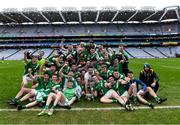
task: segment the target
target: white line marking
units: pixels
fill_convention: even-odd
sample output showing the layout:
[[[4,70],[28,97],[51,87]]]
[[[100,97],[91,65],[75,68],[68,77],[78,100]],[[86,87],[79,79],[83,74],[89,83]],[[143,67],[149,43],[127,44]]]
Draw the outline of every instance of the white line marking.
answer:
[[[126,110],[122,107],[108,107],[104,108],[74,108],[70,109],[70,111],[88,111],[92,110],[90,111],[94,110],[95,112],[95,110],[99,111],[100,109],[100,111],[107,110],[105,111],[110,110]],[[156,106],[153,108],[158,109],[180,109],[180,106]],[[38,109],[33,108],[31,109],[25,109],[20,111],[40,111],[43,109],[37,108]],[[7,111],[11,111],[13,112],[18,110],[16,109],[0,109],[0,112]],[[135,107],[136,110],[143,109],[150,109],[150,107],[146,106],[146,107],[144,106],[142,107]],[[65,111],[65,110],[69,111],[69,110],[60,108],[57,108],[56,111]]]

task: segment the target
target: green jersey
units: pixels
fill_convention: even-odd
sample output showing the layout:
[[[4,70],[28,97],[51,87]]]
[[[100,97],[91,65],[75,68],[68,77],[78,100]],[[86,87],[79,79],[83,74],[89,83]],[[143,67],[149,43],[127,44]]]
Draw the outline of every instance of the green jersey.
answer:
[[[53,73],[51,70],[46,70],[45,73],[47,73],[49,76],[49,78],[52,78],[53,75],[56,75],[59,79],[59,73],[57,71]]]
[[[45,83],[47,82],[45,82],[43,77],[41,77],[37,79],[38,85],[35,89],[38,90],[45,89],[46,88],[46,84]]]
[[[70,101],[75,95],[75,88],[66,88],[63,92],[64,96]]]
[[[45,92],[47,96],[51,91],[52,93],[52,88],[54,85],[54,83],[50,80],[47,82],[45,82],[46,87],[45,85]]]
[[[52,83],[52,89],[54,86],[56,90],[61,91],[62,89],[62,85],[60,83],[51,81]]]
[[[70,51],[67,53],[67,56],[70,55],[74,57],[75,56],[77,52],[74,50]]]
[[[66,67],[64,67],[62,71],[66,76],[69,72],[71,68],[68,66]]]
[[[119,95],[121,95],[126,91],[124,85],[120,84],[122,83],[116,82],[112,85],[112,89],[116,91]]]
[[[39,68],[39,65],[37,63],[33,64],[32,61],[29,61],[25,66],[24,75],[28,74],[28,69],[32,69],[32,75],[34,75]]]
[[[92,53],[94,54],[90,53],[89,53],[87,57],[87,60],[96,61],[98,60],[98,56],[97,53]]]
[[[113,74],[114,73],[110,70],[107,70],[107,72],[104,72],[100,71],[99,73],[100,77],[101,77],[105,80],[106,80],[110,77],[109,76]]]
[[[100,92],[104,95],[110,90],[108,89],[110,88],[106,87],[105,86],[106,81],[104,80],[100,80],[99,82],[95,84],[95,90],[99,91]]]
[[[53,56],[51,56],[47,58],[49,62],[54,63],[55,57]]]
[[[121,74],[123,74],[122,67],[123,65],[120,61],[119,64],[116,66],[112,66],[108,69],[113,71],[117,70],[119,70],[117,71]]]

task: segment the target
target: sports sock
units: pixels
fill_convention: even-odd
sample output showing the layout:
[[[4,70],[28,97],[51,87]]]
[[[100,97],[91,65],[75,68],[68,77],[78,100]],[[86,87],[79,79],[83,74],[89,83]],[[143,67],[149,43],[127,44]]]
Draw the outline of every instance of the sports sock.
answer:
[[[152,103],[148,102],[147,103],[148,106],[152,105]]]
[[[44,109],[48,109],[49,106],[47,105],[45,105]]]
[[[137,96],[133,96],[133,102],[136,103],[137,103]]]
[[[115,103],[119,101],[115,99],[112,99],[112,103],[113,102]]]
[[[23,105],[22,108],[23,109],[27,108],[26,105]]]
[[[53,104],[52,109],[55,109],[56,107],[56,105],[54,105]]]
[[[155,99],[157,102],[160,101],[161,98],[157,96],[156,98],[155,96]]]

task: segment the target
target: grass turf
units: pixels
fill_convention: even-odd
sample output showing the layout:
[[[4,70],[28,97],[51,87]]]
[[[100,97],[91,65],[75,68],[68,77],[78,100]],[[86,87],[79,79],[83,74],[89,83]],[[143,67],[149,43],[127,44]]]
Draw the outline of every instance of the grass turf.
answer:
[[[56,123],[72,123],[76,124],[81,123],[98,123],[96,124],[105,123],[147,123],[151,124],[156,123],[180,123],[180,121],[178,118],[178,114],[180,113],[180,109],[176,110],[161,110],[139,110],[131,113],[123,111],[64,111],[58,112],[50,118],[46,119],[45,117],[40,118],[36,116],[37,112],[0,112],[0,124],[11,123],[17,123],[21,124],[28,123],[28,124],[33,123],[39,124],[40,123],[47,123],[51,124]],[[168,101],[161,105],[180,105],[180,95],[179,91],[180,87],[180,78],[179,80],[180,72],[180,59],[171,58],[173,59],[130,59],[129,69],[134,72],[136,78],[138,77],[140,70],[142,70],[144,62],[150,63],[154,70],[159,74],[160,80],[160,86],[159,95],[168,98]],[[21,85],[21,81],[23,72],[23,65],[24,65],[22,61],[5,61],[4,63],[0,63],[0,84],[1,88],[0,91],[1,95],[0,96],[0,108],[15,108],[8,105],[6,101],[16,95]],[[115,107],[120,106],[117,104],[104,104],[98,103],[98,100],[91,102],[84,100],[80,100],[82,101],[76,103],[73,107]]]

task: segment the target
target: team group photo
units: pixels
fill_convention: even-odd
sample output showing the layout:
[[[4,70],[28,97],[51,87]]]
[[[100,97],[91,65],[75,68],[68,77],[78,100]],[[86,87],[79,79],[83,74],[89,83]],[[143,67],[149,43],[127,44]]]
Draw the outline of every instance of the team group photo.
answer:
[[[180,5],[177,0],[167,1],[169,0],[158,0],[155,2],[148,0],[83,0],[66,1],[58,0],[30,0],[13,0],[15,1],[5,0],[0,6],[0,94],[0,124],[180,124],[179,113],[180,115],[180,96],[179,92],[180,86],[180,22]]]

